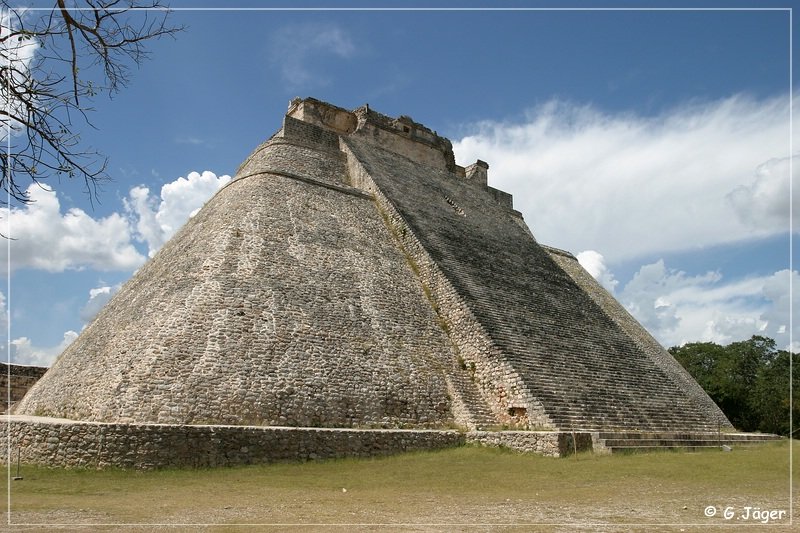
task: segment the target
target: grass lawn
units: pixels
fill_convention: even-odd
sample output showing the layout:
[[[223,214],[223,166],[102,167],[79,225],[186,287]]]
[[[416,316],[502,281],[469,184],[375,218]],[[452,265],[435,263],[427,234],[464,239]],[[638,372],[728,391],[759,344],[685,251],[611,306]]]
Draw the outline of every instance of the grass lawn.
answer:
[[[645,530],[645,524],[662,524],[655,530],[708,530],[709,526],[758,525],[774,511],[770,524],[788,525],[789,495],[789,442],[782,442],[724,452],[716,450],[696,453],[671,452],[606,456],[586,454],[557,459],[475,446],[381,458],[195,470],[124,471],[58,470],[22,465],[23,480],[11,481],[11,524],[23,524],[62,525],[97,524],[90,529],[118,529],[114,524],[142,524],[144,530],[161,529],[147,524],[187,524],[170,531],[195,529],[188,524],[213,524],[212,531],[264,530],[316,531],[321,530],[504,531]],[[715,506],[716,515],[709,518],[704,515],[707,506]],[[726,507],[733,516],[729,521],[722,517]],[[245,524],[274,524],[272,528]],[[794,458],[800,448],[795,440]]]

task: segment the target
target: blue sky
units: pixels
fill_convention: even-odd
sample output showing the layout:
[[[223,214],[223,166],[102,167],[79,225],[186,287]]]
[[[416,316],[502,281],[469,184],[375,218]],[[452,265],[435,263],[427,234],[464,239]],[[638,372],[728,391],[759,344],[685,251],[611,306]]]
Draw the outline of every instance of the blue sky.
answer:
[[[34,204],[0,212],[15,239],[1,252],[10,283],[0,290],[10,324],[10,359],[26,364],[49,364],[127,278],[231,175],[252,149],[278,129],[290,98],[312,96],[350,109],[364,104],[391,116],[408,115],[452,140],[459,164],[467,164],[479,158],[488,162],[490,184],[511,193],[539,242],[569,250],[666,346],[705,340],[726,343],[761,334],[776,338],[782,348],[789,344],[790,278],[798,280],[789,270],[789,171],[797,146],[790,146],[790,83],[789,14],[788,10],[442,11],[201,11],[189,9],[173,12],[171,22],[187,26],[178,36],[150,43],[151,58],[133,72],[129,86],[110,99],[102,95],[93,100],[92,129],[76,122],[83,143],[107,155],[113,182],[106,185],[92,208],[80,183],[52,182],[53,192],[36,190]],[[574,2],[573,7],[646,7],[666,4]],[[709,2],[710,7],[781,7],[779,3]],[[222,2],[174,2],[171,7],[209,7]],[[506,2],[491,5],[548,7],[548,3]],[[443,6],[481,6],[487,2],[438,3]],[[267,2],[238,2],[236,6],[268,6]]]

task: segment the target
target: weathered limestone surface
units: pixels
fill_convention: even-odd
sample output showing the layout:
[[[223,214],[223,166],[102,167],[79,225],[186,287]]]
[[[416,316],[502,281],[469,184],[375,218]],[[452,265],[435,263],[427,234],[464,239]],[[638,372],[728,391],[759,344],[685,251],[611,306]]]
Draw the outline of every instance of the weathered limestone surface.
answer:
[[[485,446],[502,447],[524,452],[535,453],[541,455],[553,457],[563,457],[578,452],[593,451],[593,445],[592,434],[587,432],[573,432],[521,431],[476,431],[467,433],[467,443],[478,443]]]
[[[430,430],[360,430],[341,428],[296,428],[282,427],[93,423],[30,417],[22,419],[13,416],[0,421],[0,440],[10,443],[12,463],[17,460],[17,452],[22,463],[52,466],[101,468],[110,466],[143,469],[170,467],[209,467],[350,457],[369,457],[423,449],[428,450],[464,445],[465,435],[456,431]],[[0,461],[7,462],[7,446],[0,448]]]
[[[110,424],[64,423],[63,427],[16,420],[9,427],[14,439],[30,447],[31,460],[86,465],[92,456],[113,463],[184,464],[193,449],[200,450],[203,464],[254,461],[247,438],[273,448],[263,435],[279,435],[287,457],[336,456],[307,451],[308,435],[252,426],[368,428],[468,428],[474,441],[561,456],[573,443],[571,430],[708,431],[730,424],[702,390],[621,306],[599,288],[571,255],[538,245],[509,194],[488,186],[488,163],[456,166],[450,142],[408,117],[389,118],[364,106],[352,112],[311,99],[293,101],[280,130],[251,154],[230,184],[221,190],[128,282],[19,404],[14,412]],[[337,454],[345,445],[336,431],[314,433],[315,451],[328,438]],[[475,432],[497,428],[562,430],[558,432]],[[356,439],[353,450],[380,444]],[[170,446],[181,448],[181,459],[171,459]],[[399,449],[393,437],[387,437],[386,449]],[[115,448],[100,453],[100,441]],[[587,445],[582,432],[574,447]]]
[[[476,186],[444,168],[422,165],[397,153],[372,145],[369,131],[357,131],[345,139],[351,156],[375,184],[366,188],[396,211],[396,226],[405,230],[420,244],[409,243],[408,250],[422,249],[437,273],[427,283],[466,365],[475,368],[476,381],[502,423],[515,423],[564,429],[618,428],[708,430],[717,427],[717,418],[694,399],[695,390],[690,391],[662,365],[654,364],[652,357],[578,285],[526,231],[518,213],[495,200],[484,187]],[[456,291],[458,302],[450,290],[437,290],[444,282]]]
[[[0,363],[0,391],[7,392],[11,405],[19,401],[36,382],[48,369],[45,367]]]
[[[342,143],[347,157],[351,177],[356,185],[373,194],[384,217],[412,262],[433,303],[439,319],[446,329],[458,353],[457,362],[461,371],[455,370],[452,375],[454,387],[459,393],[457,397],[463,400],[465,409],[470,413],[468,427],[473,428],[490,426],[497,423],[525,427],[553,427],[552,422],[536,399],[529,394],[516,372],[493,343],[482,325],[462,298],[404,217],[378,186],[353,150],[355,140],[351,138]],[[511,410],[521,406],[528,410],[525,416],[514,415]],[[427,168],[422,172],[435,172],[433,168]]]
[[[721,410],[691,376],[635,319],[632,315],[581,266],[573,255],[561,250],[545,246],[544,248],[552,258],[586,293],[636,344],[645,355],[673,381],[676,386],[683,390],[697,409],[686,412],[684,416],[688,418],[695,416],[699,426],[709,427],[709,421],[718,421],[721,429],[731,429],[732,426]]]
[[[446,427],[454,422],[444,369],[453,365],[452,348],[409,265],[391,237],[369,196],[346,185],[342,154],[308,147],[326,137],[305,127],[300,138],[276,137],[246,162],[237,179],[218,193],[119,293],[57,361],[15,412],[93,421],[314,426]]]

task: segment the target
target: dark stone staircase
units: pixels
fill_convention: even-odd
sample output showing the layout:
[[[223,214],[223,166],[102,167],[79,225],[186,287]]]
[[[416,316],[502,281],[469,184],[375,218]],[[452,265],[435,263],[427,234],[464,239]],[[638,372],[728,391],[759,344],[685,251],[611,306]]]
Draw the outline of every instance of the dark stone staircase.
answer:
[[[662,451],[669,450],[696,451],[722,448],[723,446],[733,449],[783,440],[779,435],[757,433],[693,432],[688,433],[676,432],[650,432],[600,431],[592,434],[594,452],[607,453],[624,453]]]
[[[541,407],[555,430],[711,433],[732,428],[720,411],[709,412],[710,399],[700,403],[683,382],[661,368],[629,332],[621,327],[536,242],[507,207],[487,201],[487,191],[442,170],[421,166],[401,156],[363,145],[360,139],[351,138],[347,141],[378,187],[397,211],[462,304],[482,327],[482,333],[498,352],[481,354],[485,358],[497,357],[512,368],[521,383]],[[482,375],[480,379],[502,381],[508,376]],[[464,213],[455,213],[446,199],[457,204]]]

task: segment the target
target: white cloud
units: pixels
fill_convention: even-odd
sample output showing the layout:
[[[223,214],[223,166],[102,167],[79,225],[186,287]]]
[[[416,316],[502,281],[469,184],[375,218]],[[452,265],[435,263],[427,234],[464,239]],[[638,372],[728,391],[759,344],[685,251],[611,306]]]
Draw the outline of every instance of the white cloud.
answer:
[[[789,333],[797,331],[800,324],[797,313],[792,313],[793,323],[790,323],[790,310],[800,309],[800,274],[796,271],[791,272],[787,269],[777,272],[765,281],[763,292],[763,296],[772,303],[760,317],[767,325],[764,335],[774,338],[789,339]],[[793,340],[795,344],[799,341],[793,335]],[[790,282],[792,288],[790,292]]]
[[[63,335],[61,342],[54,346],[43,346],[35,345],[31,339],[24,336],[11,340],[8,355],[10,361],[17,364],[43,366],[51,366],[55,359],[79,336],[77,332],[68,329]],[[103,286],[89,290],[89,300],[80,311],[79,316],[86,326],[119,289],[121,285]],[[8,312],[6,308],[6,299],[4,294],[0,291],[0,331],[5,332],[8,326]],[[0,348],[5,352],[6,346],[5,340],[6,336],[4,332],[0,336]]]
[[[613,294],[619,282],[614,277],[606,265],[604,257],[598,252],[590,250],[577,253],[576,257],[580,265],[602,285],[606,289]]]
[[[196,137],[190,136],[183,136],[175,139],[175,142],[179,144],[185,144],[198,146],[203,145],[207,145],[206,141]]]
[[[474,125],[475,133],[453,143],[458,161],[469,163],[479,158],[490,162],[490,183],[514,194],[515,202],[540,242],[571,250],[600,250],[608,263],[615,263],[653,253],[661,253],[761,237],[788,230],[788,213],[785,200],[788,189],[788,96],[758,101],[740,95],[720,101],[677,107],[656,117],[604,113],[591,107],[554,101],[534,109],[517,122],[485,122]]]
[[[77,337],[78,333],[71,331],[64,332],[63,340],[58,345],[51,347],[40,347],[33,345],[30,339],[26,337],[21,337],[11,341],[11,361],[18,364],[42,366],[50,366],[61,352],[69,346]]]
[[[75,269],[90,268],[103,271],[116,270],[133,270],[145,261],[132,244],[127,219],[115,213],[103,218],[94,219],[81,209],[73,208],[62,214],[60,203],[55,191],[33,184],[27,189],[32,203],[18,208],[0,208],[0,219],[7,221],[10,240],[7,246],[0,246],[0,269],[5,270],[9,264],[12,270],[28,267],[53,272]]]
[[[96,219],[80,209],[74,208],[63,212],[56,192],[34,183],[27,188],[31,203],[20,207],[0,208],[0,219],[6,222],[0,230],[11,238],[0,249],[0,271],[28,268],[57,272],[89,268],[102,271],[131,271],[142,265],[146,258],[139,253],[132,242],[134,238],[147,243],[150,257],[221,187],[231,181],[230,175],[219,176],[207,171],[202,173],[193,172],[163,186],[159,197],[153,197],[147,187],[134,187],[125,201],[125,210],[129,216],[116,213]]]
[[[121,287],[121,285],[112,286],[104,286],[96,288],[90,290],[90,296],[88,301],[80,311],[79,314],[80,319],[86,324],[92,321],[97,314]]]
[[[62,340],[58,345],[51,347],[40,347],[34,346],[29,338],[23,337],[11,340],[10,344],[6,343],[9,321],[9,316],[5,294],[0,291],[0,349],[3,353],[2,360],[24,365],[50,366],[55,358],[77,337],[77,333],[70,331],[65,332]]]
[[[9,317],[7,306],[7,301],[4,293],[0,290],[0,349],[3,353],[2,360],[10,359],[9,355],[7,352],[8,346],[6,342],[8,337]]]
[[[333,56],[344,59],[351,57],[355,52],[356,48],[350,36],[342,28],[328,24],[314,23],[307,23],[287,26],[274,33],[270,40],[270,58],[273,64],[279,67],[283,80],[293,87],[298,87],[310,84],[326,84],[327,80],[322,73],[325,65],[320,58]]]
[[[788,270],[779,271],[770,276],[749,277],[726,281],[719,272],[708,272],[702,275],[690,276],[683,272],[667,268],[663,259],[651,264],[643,265],[617,295],[618,299],[638,321],[665,346],[681,345],[687,342],[715,342],[722,345],[741,340],[745,340],[756,334],[774,338],[781,349],[786,349],[790,344],[790,332],[795,331],[798,323],[790,324],[790,306],[797,307],[800,297],[790,298]],[[613,280],[613,274],[606,268],[591,270],[592,264],[584,267],[595,277],[605,276]],[[796,270],[791,275],[793,286],[800,286],[800,276]]]
[[[151,255],[221,187],[231,180],[229,175],[218,177],[210,172],[192,172],[185,178],[180,178],[163,186],[159,197],[152,197],[146,187],[134,187],[125,203],[128,217],[115,213],[107,217],[94,219],[80,209],[72,209],[63,214],[56,192],[34,186],[29,187],[32,203],[21,208],[0,209],[0,216],[9,222],[10,234],[15,240],[6,241],[8,247],[0,246],[0,259],[4,268],[10,247],[11,271],[25,267],[57,272],[72,269],[92,268],[98,270],[134,270],[146,260],[134,247],[131,241],[135,237],[147,243]],[[41,346],[28,337],[15,338],[7,347],[3,341],[0,349],[8,349],[11,360],[17,363],[49,366],[53,361],[79,334],[68,330],[60,343],[54,346]],[[88,301],[77,313],[85,324],[90,322],[121,286],[103,286],[90,289]],[[0,291],[0,330],[8,327],[5,297]]]
[[[17,83],[23,84],[28,75],[31,63],[36,55],[39,45],[38,41],[34,38],[27,38],[21,39],[14,37],[0,42],[0,57],[4,65],[9,65],[12,79]],[[19,29],[23,21],[27,16],[25,8],[7,9],[8,5],[3,5],[4,9],[0,13],[0,35],[5,36]],[[20,134],[26,128],[18,120],[9,120],[8,116],[4,115],[0,119],[0,141],[7,141],[7,132],[11,131],[12,136]],[[4,111],[10,111],[11,115],[26,116],[22,101],[15,97],[8,98],[4,93],[0,98]]]
[[[148,187],[140,186],[130,189],[129,198],[125,200],[126,209],[131,216],[135,225],[136,238],[147,243],[150,257],[192,216],[196,213],[215,192],[231,181],[231,177],[227,175],[217,177],[214,173],[207,171],[202,173],[194,172],[162,186],[159,197],[152,196]]]
[[[624,287],[619,297],[622,304],[650,331],[658,337],[671,334],[677,327],[679,323],[673,297],[674,292],[687,285],[696,286],[703,286],[709,279],[713,280],[714,276],[710,274],[703,279],[692,278],[687,279],[682,272],[668,272],[662,259],[661,260],[655,263],[643,266]]]
[[[790,165],[792,174],[792,182],[796,184],[800,175],[800,158],[799,157],[773,159],[759,166],[756,170],[756,177],[750,184],[741,185],[728,194],[727,198],[731,203],[740,219],[753,228],[764,227],[773,227],[775,231],[789,231],[789,220],[790,196],[793,196],[792,201],[793,206],[800,206],[800,187],[796,186],[790,189]]]

